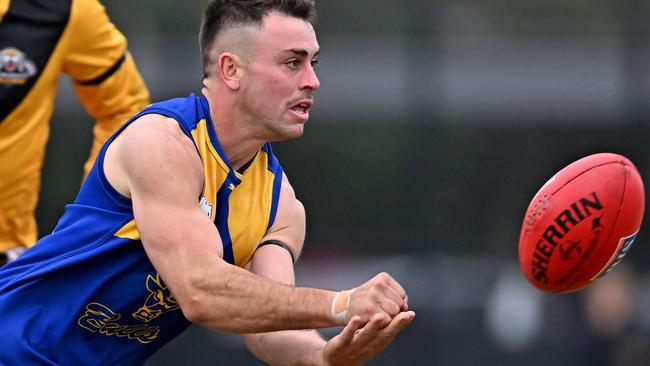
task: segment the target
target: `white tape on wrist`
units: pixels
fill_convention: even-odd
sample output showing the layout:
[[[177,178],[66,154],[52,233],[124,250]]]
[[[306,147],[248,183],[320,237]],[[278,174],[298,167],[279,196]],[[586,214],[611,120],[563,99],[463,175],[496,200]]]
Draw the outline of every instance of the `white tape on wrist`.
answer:
[[[331,304],[331,316],[334,321],[339,324],[342,325],[346,323],[348,319],[348,310],[351,298],[351,295],[354,289],[350,289],[352,290],[341,291],[335,294]]]

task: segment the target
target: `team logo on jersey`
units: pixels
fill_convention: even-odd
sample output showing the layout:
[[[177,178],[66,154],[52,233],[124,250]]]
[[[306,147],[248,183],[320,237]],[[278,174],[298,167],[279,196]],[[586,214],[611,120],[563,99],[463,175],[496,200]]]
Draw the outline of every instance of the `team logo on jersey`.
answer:
[[[157,273],[155,279],[150,275],[148,275],[146,285],[147,289],[150,293],[143,306],[131,315],[136,319],[143,322],[148,322],[165,313],[178,309],[180,309],[175,299],[158,274]]]
[[[163,314],[180,308],[173,296],[158,274],[156,273],[155,279],[152,275],[147,275],[146,285],[149,295],[142,306],[136,312],[132,313],[132,317],[142,323],[130,324],[126,324],[126,319],[122,319],[122,315],[115,312],[107,306],[98,302],[91,302],[86,305],[84,314],[77,320],[78,325],[87,330],[93,333],[99,333],[107,336],[126,337],[132,340],[136,340],[141,343],[146,344],[151,342],[158,338],[160,331],[160,326],[144,324],[147,323]]]
[[[11,85],[23,85],[31,77],[36,74],[36,67],[32,61],[28,58],[26,54],[14,47],[8,47],[0,50],[0,84]]]
[[[160,330],[160,326],[149,326],[145,324],[128,324],[118,323],[121,317],[120,313],[116,313],[106,306],[96,302],[92,302],[86,305],[84,314],[77,321],[78,325],[87,330],[93,333],[98,332],[107,336],[127,337],[129,339],[136,340],[141,343],[145,344],[149,343],[157,338]]]

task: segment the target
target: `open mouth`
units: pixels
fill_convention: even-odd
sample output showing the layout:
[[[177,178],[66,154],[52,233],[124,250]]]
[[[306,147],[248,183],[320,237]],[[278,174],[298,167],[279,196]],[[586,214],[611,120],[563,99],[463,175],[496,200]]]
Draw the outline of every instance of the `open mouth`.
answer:
[[[309,111],[313,104],[312,100],[305,99],[307,100],[303,100],[298,103],[293,105],[290,109],[291,111],[300,116],[306,118],[308,115]]]
[[[308,106],[305,104],[298,104],[300,105],[293,106],[291,109],[295,112],[303,114],[307,113],[309,110],[309,106]]]

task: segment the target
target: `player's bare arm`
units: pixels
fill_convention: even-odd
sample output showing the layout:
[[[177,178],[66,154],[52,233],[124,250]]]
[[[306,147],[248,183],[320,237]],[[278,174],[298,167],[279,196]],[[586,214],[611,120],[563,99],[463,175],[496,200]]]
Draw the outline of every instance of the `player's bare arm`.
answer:
[[[331,326],[337,324],[329,317],[329,307],[333,292],[318,289],[298,288],[278,284],[262,278],[222,260],[222,244],[217,230],[208,217],[200,210],[197,199],[201,190],[202,172],[200,161],[193,146],[173,121],[161,116],[146,116],[135,122],[121,134],[107,152],[105,167],[107,177],[117,190],[132,199],[135,219],[147,255],[170,289],[188,320],[210,328],[233,332],[254,332],[285,329],[299,329]]]
[[[343,309],[336,309],[345,311],[344,320],[345,324],[353,315],[359,315],[364,323],[377,313],[384,314],[384,327],[397,314],[408,309],[406,293],[402,286],[387,273],[380,273],[372,279],[356,288],[344,291],[340,294],[344,297]],[[297,259],[302,249],[305,235],[305,215],[303,206],[295,197],[293,189],[289,183],[287,178],[284,174],[278,207],[278,212],[274,224],[261,242],[273,241],[285,246],[293,258]],[[258,268],[263,265],[272,267],[276,264],[270,261],[262,264],[257,264]],[[293,285],[293,267],[290,267],[291,279]],[[274,267],[267,270],[274,271]]]
[[[246,267],[253,273],[277,282],[292,286],[295,284],[294,267],[293,261],[298,259],[301,252],[305,236],[305,211],[301,202],[296,199],[293,189],[289,183],[287,178],[285,174],[283,178],[275,221]],[[317,364],[320,351],[326,343],[315,330],[290,330],[266,333],[246,334],[244,338],[248,349],[259,358],[270,364],[300,364],[304,365]]]
[[[358,315],[349,322],[341,333],[327,342],[314,330],[283,331],[243,335],[249,350],[259,358],[272,365],[356,365],[368,360],[386,347],[392,340],[414,317],[414,312],[401,312],[384,327],[384,314],[380,312],[373,315],[366,325]],[[276,220],[261,243],[270,243],[260,246],[247,267],[254,273],[278,282],[290,285],[295,285],[293,261],[298,258],[303,246],[305,235],[305,212],[303,206],[296,198],[294,192],[285,175],[283,179]]]
[[[144,116],[135,122],[118,137],[107,152],[105,168],[108,179],[121,193],[132,198],[136,223],[148,256],[171,290],[187,318],[191,321],[211,328],[235,332],[254,332],[285,329],[315,328],[340,324],[330,317],[330,306],[334,293],[326,290],[290,287],[267,280],[224,262],[221,257],[221,241],[214,225],[200,209],[197,203],[203,177],[200,162],[193,146],[173,121],[161,116]]]

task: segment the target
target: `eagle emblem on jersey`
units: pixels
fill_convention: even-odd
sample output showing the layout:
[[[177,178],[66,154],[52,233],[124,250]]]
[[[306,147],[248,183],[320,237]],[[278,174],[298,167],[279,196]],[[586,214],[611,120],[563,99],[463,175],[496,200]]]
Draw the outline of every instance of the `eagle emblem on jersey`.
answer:
[[[27,55],[18,49],[13,47],[8,47],[0,50],[0,84],[9,85],[23,85],[31,77],[36,74],[36,66],[27,56]]]
[[[132,314],[133,318],[146,323],[165,313],[178,309],[180,309],[175,299],[160,277],[157,272],[155,278],[148,274],[147,278],[146,287],[150,294],[145,301],[144,305]]]
[[[158,338],[160,331],[160,326],[144,324],[126,324],[120,313],[115,312],[107,306],[97,302],[91,302],[85,306],[85,312],[77,321],[78,325],[87,330],[94,333],[98,332],[107,336],[127,337],[128,339],[132,339],[144,344],[149,343]],[[136,312],[132,313],[133,318],[143,323],[147,323],[163,314],[180,308],[173,296],[160,277],[157,272],[155,278],[149,274],[147,276],[146,285],[149,295],[142,306]]]

